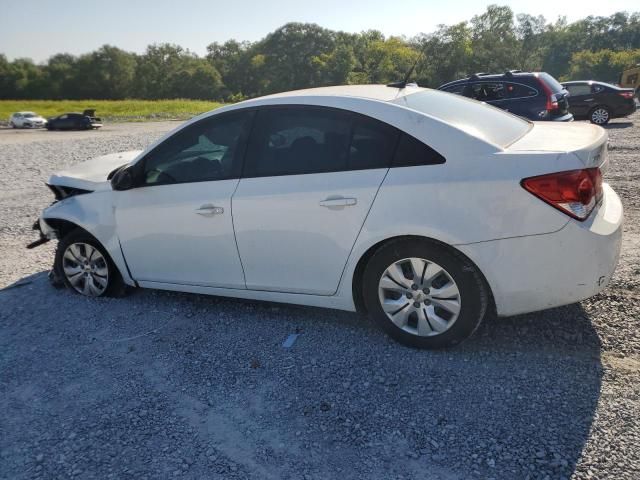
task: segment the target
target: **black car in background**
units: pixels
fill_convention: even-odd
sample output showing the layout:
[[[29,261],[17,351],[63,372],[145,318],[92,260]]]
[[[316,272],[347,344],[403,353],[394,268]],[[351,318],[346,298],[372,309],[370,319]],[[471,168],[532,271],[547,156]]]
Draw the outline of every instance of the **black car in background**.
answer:
[[[94,116],[96,110],[86,110],[82,113],[67,113],[54,117],[48,119],[46,127],[49,130],[77,130],[96,129],[102,127],[101,119]]]
[[[633,88],[622,88],[606,83],[594,81],[569,81],[562,84],[570,94],[569,101],[571,113],[577,118],[588,119],[595,124],[602,125],[606,124],[613,118],[625,117],[636,111]]]
[[[454,81],[442,85],[438,89],[444,91],[469,97],[492,105],[528,119],[538,121],[544,120],[551,121],[573,121],[573,115],[569,112],[568,93],[560,83],[552,76],[544,72],[525,72],[513,70],[500,74],[477,73],[467,78]]]

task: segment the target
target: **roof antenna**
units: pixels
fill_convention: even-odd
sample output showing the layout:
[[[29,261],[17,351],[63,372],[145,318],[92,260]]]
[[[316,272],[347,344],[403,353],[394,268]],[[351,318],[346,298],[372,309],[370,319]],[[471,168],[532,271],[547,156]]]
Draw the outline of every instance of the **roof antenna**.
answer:
[[[394,82],[386,85],[389,87],[403,89],[409,85],[409,80],[411,76],[414,72],[419,62],[423,59],[426,47],[425,46],[420,52],[418,57],[406,74],[403,80],[398,82]],[[414,85],[418,85],[414,81]]]

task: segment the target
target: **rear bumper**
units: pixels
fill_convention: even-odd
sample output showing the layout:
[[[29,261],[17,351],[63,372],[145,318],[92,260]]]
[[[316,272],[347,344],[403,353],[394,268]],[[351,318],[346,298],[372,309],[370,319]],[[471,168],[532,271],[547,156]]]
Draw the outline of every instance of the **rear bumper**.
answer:
[[[623,215],[620,197],[605,183],[603,201],[596,211],[584,222],[571,220],[559,231],[547,234],[513,238],[458,246],[483,272],[492,290],[498,315],[505,316],[531,312],[578,302],[596,294],[607,286],[617,265],[621,246]]]
[[[621,106],[618,107],[615,112],[614,116],[617,117],[624,117],[632,114],[636,112],[637,107],[634,100],[634,102],[632,103],[627,105]]]
[[[551,121],[562,122],[570,122],[574,120],[574,116],[570,113],[567,113],[567,114],[557,117],[555,117],[550,119]]]

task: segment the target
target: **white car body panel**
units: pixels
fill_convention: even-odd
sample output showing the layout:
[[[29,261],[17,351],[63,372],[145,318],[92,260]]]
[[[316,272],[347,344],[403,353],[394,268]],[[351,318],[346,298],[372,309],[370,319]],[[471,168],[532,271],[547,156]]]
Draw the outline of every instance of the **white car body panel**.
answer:
[[[231,212],[231,197],[238,183],[238,179],[205,182],[165,185],[114,192],[115,215],[120,243],[132,275],[136,280],[233,288],[244,288],[245,282],[235,240]],[[203,205],[223,209],[214,215],[206,211],[198,211]]]
[[[561,171],[606,166],[606,132],[599,127],[580,124],[536,123],[520,138],[502,147],[465,125],[453,125],[414,109],[408,95],[425,90],[417,88],[396,89],[382,86],[362,86],[313,89],[250,100],[201,115],[174,130],[142,152],[128,152],[106,156],[52,176],[48,183],[95,191],[63,200],[44,210],[40,223],[46,235],[54,235],[47,219],[62,219],[75,223],[92,234],[105,246],[128,285],[354,310],[353,286],[357,263],[374,246],[395,236],[417,236],[440,241],[460,251],[479,267],[491,289],[498,315],[511,315],[580,301],[605,287],[617,262],[621,242],[622,210],[618,196],[605,184],[605,197],[585,222],[576,221],[527,192],[520,184],[523,178]],[[373,117],[394,126],[426,143],[446,158],[445,164],[358,171],[229,180],[113,191],[105,176],[119,165],[138,162],[150,150],[177,131],[201,119],[236,109],[289,104],[317,105],[345,109]],[[356,204],[335,209],[322,208],[318,203],[332,195],[358,199]],[[225,214],[208,218],[194,214],[194,210],[207,202],[223,208]]]
[[[239,253],[242,260],[248,289],[324,295],[331,295],[336,292],[342,272],[355,241],[386,173],[387,169],[368,170],[242,179],[233,198],[233,215]],[[325,200],[328,206],[320,205]]]
[[[460,246],[456,247],[465,254],[481,269],[490,285],[494,285],[493,292],[497,310],[500,316],[515,315],[565,305],[591,297],[606,287],[610,280],[618,260],[621,244],[622,230],[620,226],[622,219],[622,206],[618,197],[606,183],[603,202],[597,212],[584,222],[570,221],[560,231],[543,235],[519,237]]]
[[[99,190],[112,190],[107,180],[108,174],[117,168],[129,163],[137,157],[142,151],[136,150],[105,155],[76,164],[65,170],[57,173],[51,176],[48,183],[52,185],[63,185],[68,187],[94,191]]]

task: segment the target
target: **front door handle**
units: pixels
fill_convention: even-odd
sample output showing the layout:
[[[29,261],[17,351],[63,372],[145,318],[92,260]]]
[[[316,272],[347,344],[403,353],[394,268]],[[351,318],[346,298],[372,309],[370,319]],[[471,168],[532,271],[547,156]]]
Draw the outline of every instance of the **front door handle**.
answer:
[[[590,102],[594,100],[594,98],[589,98],[584,100],[587,102]]]
[[[357,199],[350,197],[329,197],[319,202],[320,206],[328,208],[340,208],[348,206],[353,206],[357,204]]]
[[[218,207],[211,204],[205,204],[195,210],[195,214],[196,213],[203,216],[210,216],[219,215],[224,213],[223,207]]]

